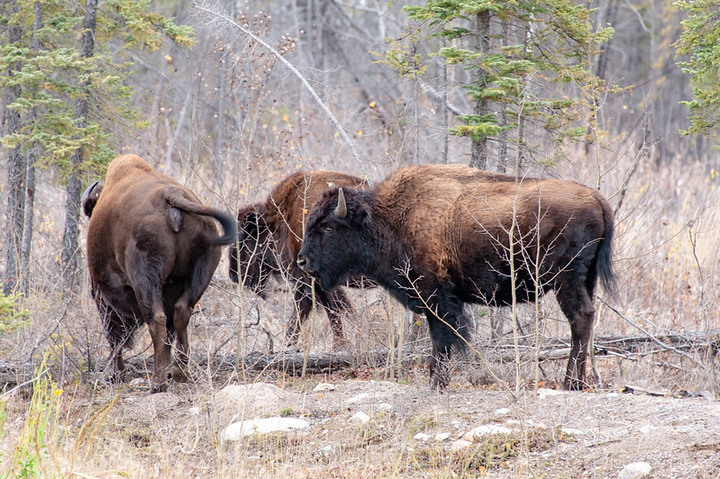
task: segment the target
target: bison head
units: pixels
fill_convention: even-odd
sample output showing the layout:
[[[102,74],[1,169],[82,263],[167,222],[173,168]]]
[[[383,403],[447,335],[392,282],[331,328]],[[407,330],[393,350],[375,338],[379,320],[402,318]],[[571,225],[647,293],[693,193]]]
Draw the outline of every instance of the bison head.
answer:
[[[96,181],[89,186],[83,194],[81,198],[81,202],[84,214],[89,218],[90,218],[101,193],[103,189],[104,184]]]
[[[270,276],[279,271],[276,255],[273,245],[273,235],[264,218],[265,207],[261,204],[253,204],[240,209],[238,216],[238,244],[230,249],[229,266],[229,274],[232,281],[238,282],[242,279],[243,285],[250,288],[254,292],[264,298],[267,287],[267,282]]]
[[[328,290],[344,282],[350,277],[358,277],[368,272],[370,260],[373,256],[371,250],[374,241],[370,240],[371,198],[367,192],[351,189],[330,189],[312,209],[307,219],[303,244],[298,255],[297,265],[307,274],[317,279],[323,289]]]

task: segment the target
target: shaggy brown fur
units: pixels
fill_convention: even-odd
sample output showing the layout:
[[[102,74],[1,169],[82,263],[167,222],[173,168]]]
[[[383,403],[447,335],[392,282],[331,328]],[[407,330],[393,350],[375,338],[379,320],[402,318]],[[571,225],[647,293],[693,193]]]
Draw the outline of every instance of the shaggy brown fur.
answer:
[[[233,281],[242,283],[264,298],[269,277],[273,275],[286,275],[293,286],[296,309],[289,321],[286,333],[286,343],[291,346],[297,343],[300,325],[307,319],[313,305],[309,282],[295,262],[302,243],[305,219],[311,206],[320,199],[325,192],[333,187],[367,187],[366,183],[358,177],[335,171],[317,171],[308,173],[300,171],[289,175],[273,189],[264,203],[257,203],[241,208],[238,214],[239,248],[230,248],[229,274]],[[342,317],[351,307],[346,295],[338,287],[327,291],[315,286],[315,296],[328,314],[336,346],[340,346],[344,340]]]
[[[461,310],[464,302],[498,305],[534,301],[538,293],[554,290],[559,303],[571,326],[572,348],[564,384],[569,390],[583,387],[587,350],[594,318],[593,297],[598,274],[607,290],[612,288],[611,245],[613,234],[613,212],[607,201],[599,192],[571,181],[544,179],[521,179],[456,165],[426,165],[402,167],[371,191],[344,191],[347,214],[342,217],[333,212],[340,201],[337,189],[330,190],[313,209],[307,221],[305,240],[297,261],[304,271],[318,278],[322,287],[329,288],[349,277],[362,275],[382,285],[413,311],[426,313],[434,348],[431,375],[435,387],[445,387],[450,376],[445,368],[453,346],[463,348],[470,335],[470,323]]]
[[[83,204],[85,212],[91,215],[88,227],[87,254],[93,295],[101,314],[106,336],[110,344],[116,378],[120,380],[124,366],[121,349],[130,344],[133,334],[142,322],[147,323],[154,347],[154,362],[151,392],[167,389],[167,373],[171,356],[170,344],[176,336],[177,362],[171,374],[177,380],[185,380],[184,368],[188,352],[187,327],[193,307],[207,288],[221,255],[220,246],[232,243],[236,240],[236,225],[233,218],[220,210],[203,205],[192,192],[171,178],[153,170],[144,160],[135,155],[122,155],[110,162],[104,186],[92,185],[84,195]],[[220,222],[224,230],[224,236],[218,236],[214,218]]]

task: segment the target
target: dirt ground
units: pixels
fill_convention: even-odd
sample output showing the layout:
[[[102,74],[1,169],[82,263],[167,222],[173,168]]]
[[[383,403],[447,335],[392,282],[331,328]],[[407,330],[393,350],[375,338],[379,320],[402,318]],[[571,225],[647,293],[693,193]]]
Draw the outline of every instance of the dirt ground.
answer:
[[[549,361],[542,365],[544,385],[533,389],[530,370],[525,368],[525,383],[518,393],[513,389],[513,366],[493,364],[494,378],[478,360],[458,365],[449,389],[441,394],[429,389],[423,339],[405,344],[418,355],[398,366],[362,363],[330,372],[297,376],[270,369],[263,371],[234,368],[232,363],[237,325],[224,289],[215,288],[193,318],[191,340],[193,382],[172,384],[168,392],[150,395],[146,384],[152,356],[147,331],[140,331],[135,349],[126,355],[131,368],[124,384],[108,385],[98,369],[85,378],[82,357],[95,357],[99,366],[107,355],[107,347],[98,330],[84,344],[75,340],[97,324],[92,304],[63,314],[65,324],[89,323],[77,333],[67,329],[55,335],[76,341],[65,350],[55,347],[50,381],[45,377],[0,398],[0,477],[165,478],[354,478],[405,477],[580,478],[633,477],[620,474],[629,463],[647,463],[652,469],[647,478],[720,478],[720,400],[699,379],[700,372],[685,372],[675,380],[669,372],[681,370],[677,357],[671,361],[600,358],[597,362],[605,381],[589,392],[564,392],[557,389],[566,359]],[[287,317],[287,298],[280,296],[245,308],[246,322],[246,338],[247,351],[267,352],[272,338],[276,353],[282,337],[283,318]],[[223,441],[223,431],[231,422],[276,416],[306,420],[307,429],[249,436],[236,441]],[[379,319],[346,325],[356,356],[388,342],[388,324]],[[316,315],[304,328],[305,344],[311,344],[314,353],[329,350],[331,343],[325,316]],[[402,310],[394,311],[379,296],[358,307],[380,317],[385,310],[402,319]],[[252,385],[252,394],[228,398],[227,386]],[[496,434],[470,436],[480,426],[497,426]],[[559,335],[566,333],[566,323],[558,321]],[[76,357],[64,356],[77,350],[86,352]],[[359,411],[366,415],[364,420],[353,419]],[[24,330],[21,335],[44,336]],[[393,334],[412,336],[412,330]]]
[[[221,384],[174,384],[169,392],[150,395],[141,379],[116,387],[89,389],[83,385],[62,392],[58,418],[52,428],[40,474],[62,477],[501,477],[593,478],[616,477],[629,463],[646,462],[653,468],[648,477],[705,478],[720,477],[720,401],[703,397],[659,397],[644,393],[596,392],[566,392],[550,389],[514,393],[455,383],[442,395],[428,388],[421,371],[412,380],[396,381],[348,379],[348,372],[297,378],[270,373],[251,378],[229,377],[227,384],[255,384],[254,394],[228,400]],[[251,436],[233,442],[221,440],[223,429],[233,421],[274,416],[301,418],[310,423],[306,430]],[[7,473],[13,451],[7,447],[16,442],[28,419],[28,397],[18,393],[7,400],[0,471]],[[479,425],[506,426],[509,431],[473,439],[460,450],[458,441]],[[367,422],[353,423],[351,418],[360,411],[368,416]],[[331,384],[322,390],[314,390],[319,383]]]

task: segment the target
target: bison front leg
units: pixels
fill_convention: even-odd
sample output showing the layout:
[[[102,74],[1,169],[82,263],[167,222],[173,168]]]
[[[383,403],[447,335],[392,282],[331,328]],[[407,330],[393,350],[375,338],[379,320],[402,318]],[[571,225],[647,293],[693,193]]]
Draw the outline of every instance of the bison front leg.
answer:
[[[349,300],[341,289],[337,288],[328,293],[316,286],[316,293],[319,300],[323,306],[328,317],[333,335],[333,349],[337,351],[350,349],[350,344],[344,335],[342,319],[352,309]]]
[[[433,347],[433,356],[430,363],[430,382],[432,387],[439,390],[445,389],[449,384],[451,374],[450,367],[450,362],[452,350],[464,351],[471,334],[471,323],[463,313],[463,303],[451,293],[446,293],[441,290],[436,293],[437,305],[427,310],[426,315]]]
[[[429,311],[426,316],[428,322],[430,334],[433,346],[429,367],[430,367],[430,385],[433,389],[440,390],[446,389],[449,384],[451,374],[450,371],[450,363],[452,347],[454,340],[454,335],[452,329],[447,322],[447,315],[440,317],[435,313]]]
[[[133,335],[137,328],[138,322],[136,318],[132,317],[124,318],[111,308],[106,305],[101,299],[98,303],[98,308],[102,316],[103,328],[111,350],[109,361],[110,363],[110,381],[114,383],[122,382],[124,378],[125,365],[123,360],[122,351],[125,347],[131,345]]]
[[[294,294],[295,308],[287,324],[285,338],[286,347],[290,348],[296,346],[299,339],[301,325],[305,323],[313,307],[313,300],[310,288],[307,284],[302,281],[296,281],[294,288]]]

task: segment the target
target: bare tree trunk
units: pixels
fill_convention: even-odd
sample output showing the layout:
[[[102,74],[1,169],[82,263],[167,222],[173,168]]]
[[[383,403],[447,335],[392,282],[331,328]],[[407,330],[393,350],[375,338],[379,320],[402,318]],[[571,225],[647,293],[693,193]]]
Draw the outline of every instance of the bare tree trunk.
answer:
[[[39,156],[39,146],[33,144],[29,150],[27,158],[26,171],[25,175],[26,179],[24,202],[23,222],[22,239],[20,253],[20,269],[21,287],[22,291],[26,296],[29,292],[30,286],[30,274],[29,269],[33,231],[34,203],[35,179],[35,163]],[[31,44],[31,49],[35,52],[39,51],[41,45],[38,33],[42,27],[43,5],[39,1],[35,3],[33,30],[33,38]],[[34,123],[37,117],[37,112],[35,108],[31,108],[25,123]]]
[[[65,227],[63,235],[63,244],[61,256],[63,279],[66,286],[72,289],[78,284],[78,276],[79,224],[80,201],[82,185],[81,174],[81,167],[84,159],[82,149],[78,149],[72,154],[67,189]],[[94,54],[94,35],[96,24],[98,0],[86,0],[84,22],[81,37],[81,58],[91,58]],[[82,93],[77,102],[75,110],[76,123],[79,128],[87,126],[89,85],[89,80],[84,80],[81,84]]]
[[[490,11],[484,11],[476,15],[475,30],[474,34],[476,40],[475,51],[488,54],[489,46],[488,38],[490,30]],[[469,166],[481,169],[487,169],[487,147],[488,141],[486,137],[472,140],[471,149],[471,158]],[[474,114],[483,117],[489,113],[489,103],[487,99],[482,98],[475,101]]]
[[[448,164],[449,144],[449,123],[448,119],[449,111],[448,105],[449,99],[449,82],[448,67],[446,62],[442,61],[441,71],[443,88],[442,95],[442,102],[440,106],[441,116],[441,126],[443,134],[442,141],[442,164]]]
[[[24,200],[23,188],[25,181],[25,159],[19,147],[8,149],[8,176],[7,187],[8,195],[6,205],[6,257],[5,272],[3,280],[3,294],[8,295],[16,290],[18,279],[17,263],[23,226]],[[20,128],[20,114],[13,110],[6,108],[4,113],[5,121],[5,134],[15,134]],[[6,89],[5,106],[14,103],[21,96],[21,89],[18,85]],[[11,25],[7,29],[7,43],[15,43],[21,40],[21,28]],[[13,14],[17,5],[13,2],[5,6],[7,15]],[[11,66],[8,76],[13,76],[16,68]]]
[[[27,295],[30,289],[30,262],[33,231],[34,205],[35,179],[35,163],[38,157],[37,147],[31,148],[27,161],[24,215],[24,222],[22,235],[21,252],[21,261],[20,272],[22,292]]]
[[[589,124],[589,131],[586,136],[585,145],[585,151],[586,155],[590,155],[591,147],[596,140],[597,116],[600,111],[600,104],[595,92],[593,90],[592,95],[592,103],[590,115],[588,122]],[[606,73],[614,36],[600,46],[600,53],[597,58],[595,66],[595,76],[600,81],[606,80]],[[607,7],[599,14],[598,27],[614,26],[616,22],[618,8],[617,1],[613,0],[608,0]]]
[[[502,130],[499,135],[499,147],[498,158],[496,166],[496,171],[503,173],[507,172],[508,156],[508,150],[509,134],[508,130]],[[501,23],[503,32],[502,36],[503,40],[503,47],[505,42],[512,43],[514,39],[510,39],[509,23],[507,19],[503,19]],[[507,126],[508,119],[507,108],[502,108],[500,115],[500,121],[502,126]]]
[[[218,188],[221,189],[223,184],[224,168],[224,161],[225,153],[224,148],[225,136],[224,138],[225,128],[226,89],[229,61],[229,57],[225,51],[220,59],[219,72],[219,86],[217,108],[217,123],[215,128],[216,135],[213,150],[213,167]]]

